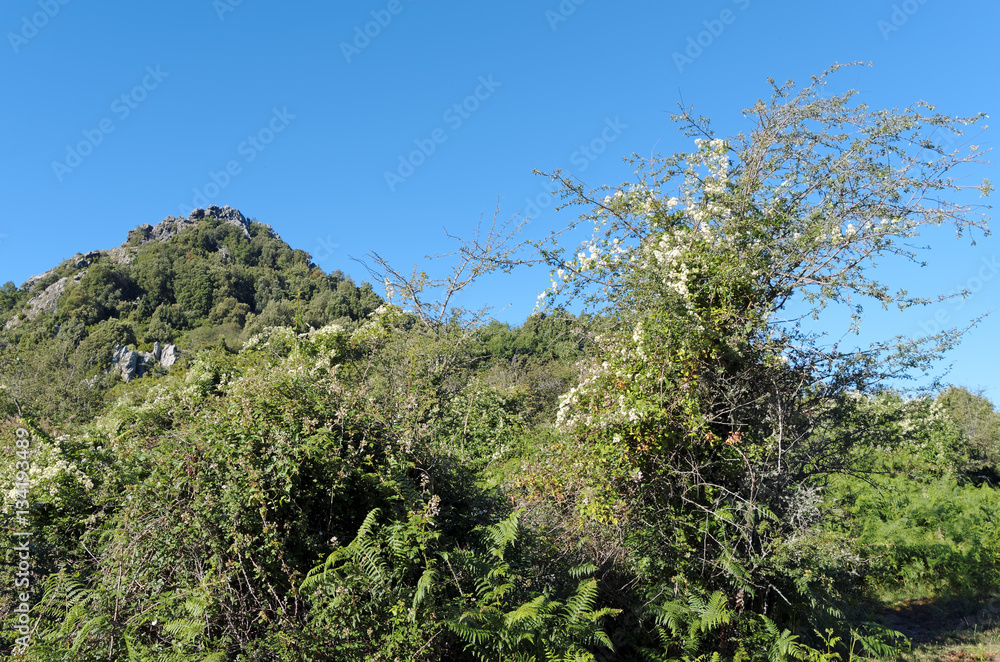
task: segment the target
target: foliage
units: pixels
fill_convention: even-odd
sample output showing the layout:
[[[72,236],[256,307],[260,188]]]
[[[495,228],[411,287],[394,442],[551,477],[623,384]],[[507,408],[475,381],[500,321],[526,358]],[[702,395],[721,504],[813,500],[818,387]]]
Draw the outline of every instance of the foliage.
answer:
[[[527,662],[583,662],[596,660],[592,649],[613,652],[614,646],[600,623],[608,617],[617,615],[619,610],[595,607],[598,595],[597,581],[593,579],[581,580],[574,593],[563,602],[552,599],[544,593],[520,604],[510,602],[517,593],[517,576],[507,559],[509,548],[517,541],[518,517],[517,512],[506,520],[482,530],[489,543],[489,560],[480,571],[474,599],[475,609],[467,611],[447,625],[467,644],[466,648],[477,660],[512,659]],[[570,570],[574,576],[588,573],[588,568]]]
[[[968,475],[977,482],[985,482],[995,487],[1000,486],[1000,415],[995,410],[993,405],[981,392],[975,393],[963,388],[952,386],[941,392],[936,400],[953,420],[963,434],[967,442],[968,463],[961,468],[962,473]]]
[[[978,161],[979,151],[948,152],[938,136],[980,120],[939,116],[927,106],[872,112],[850,92],[823,97],[824,74],[802,89],[775,84],[772,99],[749,108],[751,131],[722,140],[686,109],[678,119],[696,143],[693,152],[638,162],[635,183],[591,190],[557,172],[568,202],[585,207],[578,223],[537,246],[554,268],[546,308],[513,327],[455,304],[478,277],[530,262],[512,241],[517,223],[494,223],[460,244],[445,277],[399,272],[374,252],[372,269],[398,307],[338,272],[326,274],[258,222],[244,230],[208,217],[163,242],[138,231],[130,244],[85,263],[66,261],[27,291],[0,288],[0,319],[20,317],[0,335],[0,436],[30,430],[31,451],[0,443],[0,481],[27,479],[29,508],[17,521],[10,499],[1,514],[8,532],[32,530],[33,660],[600,660],[743,661],[887,659],[903,649],[903,637],[878,621],[879,605],[901,597],[988,599],[1000,590],[996,412],[983,395],[951,388],[930,399],[883,390],[886,383],[926,366],[961,337],[962,329],[854,348],[843,338],[831,346],[808,316],[841,307],[860,325],[863,302],[910,307],[931,301],[892,290],[871,270],[879,258],[919,259],[911,240],[922,228],[947,221],[963,232],[987,227],[951,172]],[[170,369],[125,384],[106,368],[114,345],[149,347],[170,341],[186,355]],[[23,312],[27,299],[63,277],[68,284],[54,311]],[[0,582],[12,584],[18,562],[9,549],[0,566]],[[565,237],[592,224],[594,237],[572,251]],[[13,595],[0,600],[0,619],[13,616]]]
[[[867,581],[884,599],[924,597],[985,597],[1000,589],[998,545],[1000,530],[1000,495],[986,483],[977,486],[963,475],[963,469],[970,466],[967,439],[943,404],[947,391],[932,402],[929,398],[905,401],[892,393],[854,400],[852,424],[861,427],[869,444],[857,450],[855,466],[868,468],[864,475],[839,477],[831,482],[827,500],[842,507],[842,526],[859,554],[868,559]]]
[[[17,308],[19,303],[23,301],[24,297],[13,282],[7,281],[0,289],[0,320],[6,321],[9,314]]]
[[[795,310],[820,314],[830,305],[846,307],[857,331],[865,298],[906,309],[932,300],[892,291],[870,268],[879,257],[919,260],[909,241],[922,227],[951,222],[959,232],[986,228],[980,209],[948,199],[965,189],[949,176],[952,170],[979,160],[976,151],[950,152],[934,142],[936,132],[960,132],[982,117],[946,118],[922,103],[900,111],[873,111],[854,100],[855,92],[821,96],[826,74],[798,91],[791,84],[775,85],[772,98],[744,111],[754,121],[750,133],[717,139],[706,121],[685,110],[677,119],[695,140],[695,152],[637,162],[636,183],[592,190],[556,172],[569,204],[586,207],[575,226],[593,226],[594,236],[575,249],[544,243],[538,245],[554,268],[548,300],[581,299],[616,323],[601,336],[576,385],[560,403],[561,453],[582,461],[561,466],[549,463],[534,484],[568,484],[590,475],[582,487],[565,495],[571,519],[561,524],[573,540],[593,540],[592,530],[614,525],[620,533],[605,537],[603,555],[654,584],[667,582],[744,597],[749,610],[772,618],[798,613],[814,626],[826,625],[823,612],[842,611],[863,587],[840,586],[821,596],[803,592],[786,560],[805,556],[823,517],[796,518],[804,500],[831,475],[863,469],[850,463],[863,439],[846,418],[854,394],[926,366],[961,337],[957,328],[926,338],[879,341],[866,348],[828,346]],[[833,554],[848,559],[850,548],[842,539]],[[545,497],[529,489],[525,504]],[[580,463],[595,467],[590,474],[580,473]],[[989,182],[972,188],[988,194]]]

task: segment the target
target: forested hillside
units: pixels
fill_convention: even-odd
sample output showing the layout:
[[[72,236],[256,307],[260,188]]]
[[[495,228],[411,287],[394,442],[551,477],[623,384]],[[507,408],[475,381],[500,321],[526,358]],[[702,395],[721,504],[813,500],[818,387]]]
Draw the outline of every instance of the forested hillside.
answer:
[[[804,88],[775,85],[773,98],[748,110],[749,132],[723,139],[693,114],[676,118],[695,142],[692,152],[637,162],[634,182],[595,188],[551,172],[579,221],[547,242],[523,243],[503,225],[461,246],[453,274],[440,281],[396,271],[375,253],[369,263],[391,300],[337,272],[326,274],[267,227],[226,206],[135,228],[121,247],[77,255],[19,288],[8,282],[0,292],[0,404],[5,525],[11,538],[0,574],[3,648],[26,660],[707,660],[889,660],[908,653],[911,642],[886,609],[910,602],[959,601],[979,626],[990,626],[1000,592],[1000,416],[985,396],[957,386],[910,394],[889,387],[927,368],[963,335],[959,328],[924,338],[897,337],[863,348],[829,340],[798,308],[863,324],[861,301],[906,309],[931,301],[889,288],[874,273],[875,259],[919,260],[911,240],[924,227],[947,223],[968,234],[987,231],[985,211],[963,199],[950,171],[974,166],[979,154],[946,151],[931,136],[977,124],[981,118],[947,118],[920,108],[873,112],[844,95],[822,95],[823,76]],[[553,269],[538,312],[514,327],[450,305],[450,298],[478,276],[542,261]],[[129,355],[145,369],[125,371],[118,362]]]
[[[312,263],[307,252],[292,249],[268,227],[248,220],[237,210],[215,207],[196,211],[187,219],[168,218],[155,227],[145,224],[128,233],[128,240],[118,248],[79,254],[18,288],[8,281],[0,291],[0,322],[5,325],[0,341],[0,364],[5,386],[0,398],[5,414],[60,419],[92,415],[103,406],[103,393],[117,381],[107,374],[115,346],[130,346],[139,351],[151,351],[155,344],[176,344],[181,354],[191,355],[211,344],[236,349],[250,336],[269,326],[290,326],[301,331],[337,321],[348,325],[364,319],[382,303],[368,284],[358,287],[339,271],[328,275]]]

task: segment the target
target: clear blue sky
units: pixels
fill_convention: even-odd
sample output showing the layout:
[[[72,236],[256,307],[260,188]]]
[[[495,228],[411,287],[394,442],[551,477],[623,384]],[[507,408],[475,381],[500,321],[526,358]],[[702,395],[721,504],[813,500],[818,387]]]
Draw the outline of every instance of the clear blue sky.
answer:
[[[0,280],[20,283],[77,252],[120,245],[129,229],[205,202],[233,206],[271,226],[292,246],[309,251],[323,268],[365,275],[349,258],[375,249],[403,268],[446,248],[442,227],[462,234],[499,203],[502,217],[532,211],[531,232],[541,234],[565,221],[550,202],[529,210],[526,201],[546,191],[531,169],[563,168],[595,186],[628,179],[622,156],[690,148],[668,119],[680,99],[713,119],[720,135],[746,128],[738,111],[769,92],[764,78],[806,80],[835,62],[871,60],[875,67],[849,70],[840,82],[862,90],[871,106],[902,106],[923,98],[950,114],[997,113],[1000,5],[991,0],[844,0],[836,3],[715,0],[702,2],[551,0],[463,3],[414,0],[280,3],[257,0],[178,0],[168,3],[66,0],[5,0],[0,10],[4,130],[0,136]],[[969,244],[935,236],[927,269],[894,273],[915,291],[931,285],[951,290],[977,277],[981,262],[997,256],[996,241]],[[990,318],[954,354],[953,382],[995,390],[998,363],[993,345],[1000,318]],[[468,300],[495,304],[504,320],[517,322],[529,314],[548,274],[538,269],[482,286]],[[876,322],[878,330],[912,334],[936,314],[954,322],[997,306],[999,280],[992,272],[960,310],[956,304]],[[385,180],[420,143],[431,154],[399,180]],[[614,125],[606,151],[592,158],[579,150]],[[699,36],[704,46],[692,61],[679,63],[677,57]],[[976,175],[1000,180],[994,165]]]

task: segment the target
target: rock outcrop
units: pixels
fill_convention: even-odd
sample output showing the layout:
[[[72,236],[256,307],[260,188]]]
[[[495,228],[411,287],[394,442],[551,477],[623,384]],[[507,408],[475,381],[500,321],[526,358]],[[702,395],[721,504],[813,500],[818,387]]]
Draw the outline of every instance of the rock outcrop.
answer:
[[[139,355],[138,353],[123,346],[115,345],[112,356],[112,369],[120,372],[123,380],[129,382],[134,378],[141,375],[139,367]]]
[[[151,241],[164,241],[195,225],[202,220],[208,217],[213,217],[227,224],[241,228],[246,237],[250,238],[249,227],[251,222],[240,211],[228,206],[220,207],[212,205],[207,208],[194,210],[187,218],[169,216],[155,226],[148,224],[141,225],[128,233],[127,239],[123,246],[134,246]]]
[[[44,279],[55,272],[57,268],[53,268],[43,273],[31,277],[22,284],[20,288],[21,291],[31,291]]]
[[[176,347],[177,346],[171,344],[163,348],[160,356],[157,360],[163,369],[169,370],[175,363],[179,357],[179,352]]]
[[[110,370],[118,371],[124,381],[128,382],[137,377],[142,377],[153,365],[158,364],[167,371],[176,363],[179,353],[175,345],[171,344],[161,347],[160,343],[156,341],[152,352],[138,352],[117,344],[113,350]]]
[[[79,281],[84,272],[80,272],[72,278],[64,277],[51,284],[44,290],[29,300],[23,311],[23,315],[29,319],[33,319],[43,312],[54,313],[57,308],[58,300],[71,280]],[[9,328],[19,323],[19,318],[15,316],[6,323],[4,328]],[[23,285],[22,289],[26,289]]]
[[[79,253],[64,264],[28,279],[21,285],[20,290],[35,294],[21,313],[31,320],[43,311],[55,311],[57,302],[68,283],[68,278],[63,278],[49,285],[42,292],[35,292],[46,279],[68,264],[76,269],[85,270],[96,260],[103,258],[122,264],[131,264],[140,244],[152,241],[165,241],[209,217],[213,217],[225,223],[240,228],[247,239],[251,237],[249,230],[251,221],[238,210],[228,206],[220,207],[213,205],[206,208],[195,209],[187,218],[169,216],[155,226],[144,224],[128,232],[127,241],[119,247]],[[20,319],[16,316],[7,322],[4,329],[17,325]],[[228,251],[224,246],[220,248],[223,260],[231,259]],[[270,225],[263,225],[271,237],[279,238]],[[72,276],[72,280],[79,281],[85,271],[80,271]]]

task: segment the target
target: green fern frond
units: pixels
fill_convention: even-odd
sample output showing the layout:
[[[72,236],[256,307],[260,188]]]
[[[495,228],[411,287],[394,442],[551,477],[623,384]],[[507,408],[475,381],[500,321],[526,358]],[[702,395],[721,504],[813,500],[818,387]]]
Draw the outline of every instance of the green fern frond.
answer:
[[[523,604],[513,611],[505,615],[504,620],[505,627],[511,627],[520,624],[524,621],[528,621],[531,626],[539,626],[543,623],[543,618],[551,609],[551,605],[544,595],[540,595],[530,601]]]
[[[591,612],[596,601],[598,593],[598,587],[596,579],[590,579],[580,583],[575,594],[566,601],[567,619],[572,623],[579,622],[586,613]]]
[[[411,621],[415,619],[418,606],[423,602],[439,575],[433,567],[429,566],[424,571],[417,583],[412,605]]]
[[[716,591],[710,597],[705,607],[701,620],[702,631],[707,631],[712,630],[722,624],[730,624],[734,612],[728,609],[726,596],[720,591]]]
[[[579,579],[592,576],[597,570],[597,566],[591,563],[576,566],[569,569],[568,574],[575,579]]]
[[[185,641],[191,641],[201,634],[203,629],[203,624],[201,621],[185,619],[177,619],[164,624],[163,630]]]
[[[72,653],[77,653],[91,632],[102,627],[107,625],[108,620],[105,615],[100,615],[88,620],[83,624],[74,640],[71,650]]]

